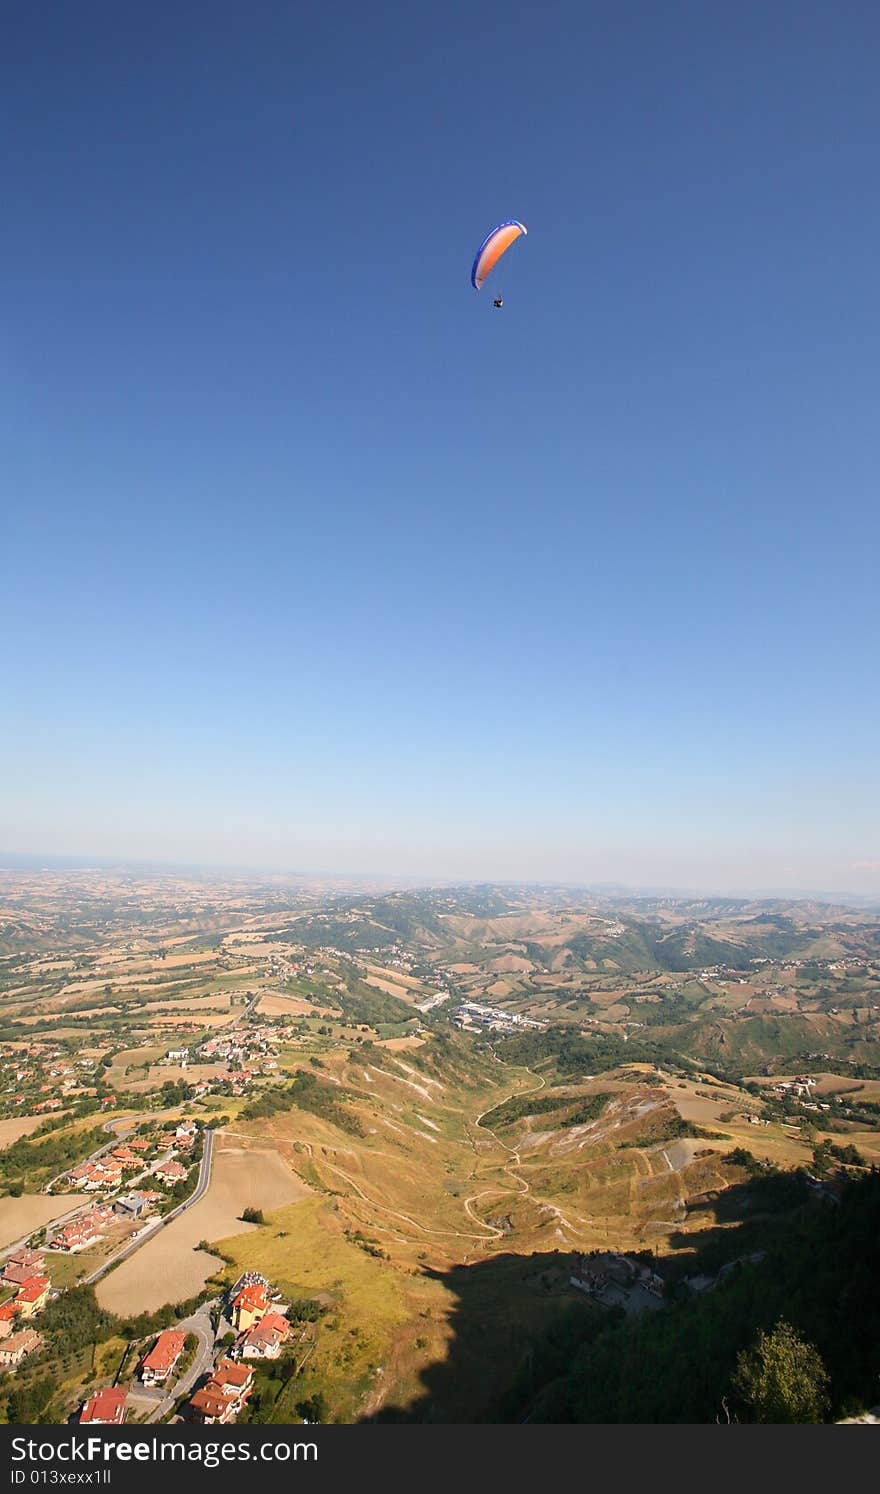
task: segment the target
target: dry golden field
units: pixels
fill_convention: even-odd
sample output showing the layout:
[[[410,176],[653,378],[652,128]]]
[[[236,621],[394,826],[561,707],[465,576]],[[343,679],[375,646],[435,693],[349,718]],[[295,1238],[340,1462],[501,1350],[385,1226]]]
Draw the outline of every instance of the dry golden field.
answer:
[[[0,1249],[6,1248],[40,1227],[63,1216],[84,1202],[81,1194],[24,1194],[19,1198],[7,1197],[0,1198]]]
[[[246,1233],[259,1227],[241,1223],[240,1214],[248,1205],[268,1211],[307,1196],[309,1190],[274,1150],[242,1146],[238,1138],[219,1134],[210,1184],[205,1197],[146,1242],[142,1248],[97,1284],[98,1301],[110,1311],[127,1314],[151,1310],[165,1303],[186,1299],[198,1293],[220,1265],[217,1258],[195,1248],[202,1239],[212,1242],[232,1233]]]

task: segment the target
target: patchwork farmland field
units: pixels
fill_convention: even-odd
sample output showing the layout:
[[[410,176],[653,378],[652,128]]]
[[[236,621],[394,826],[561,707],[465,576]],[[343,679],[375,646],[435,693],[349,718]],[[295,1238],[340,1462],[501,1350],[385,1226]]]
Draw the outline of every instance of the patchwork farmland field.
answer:
[[[0,1163],[9,1186],[0,1203],[0,1236],[39,1249],[46,1221],[146,1187],[160,1212],[185,1199],[195,1180],[179,1126],[215,1127],[214,1172],[206,1195],[140,1244],[94,1288],[110,1326],[217,1291],[241,1269],[262,1271],[293,1306],[292,1375],[261,1380],[261,1419],[294,1420],[298,1397],[321,1396],[335,1420],[499,1418],[515,1378],[550,1333],[595,1333],[616,1301],[627,1313],[658,1306],[658,1296],[584,1293],[571,1285],[583,1256],[620,1251],[659,1270],[673,1301],[748,1250],[768,1253],[780,1228],[775,1190],[797,1218],[880,1163],[880,953],[872,921],[847,909],[691,905],[661,900],[573,898],[563,907],[538,889],[349,892],[248,881],[206,884],[158,877],[122,891],[111,875],[66,874],[6,885],[5,944],[0,960]],[[131,1238],[134,1222],[113,1215],[81,1256],[51,1255],[51,1282],[63,1295]],[[124,1170],[109,1189],[72,1194],[63,1172],[106,1139]],[[179,1165],[157,1192],[151,1170],[165,1154]],[[147,1137],[152,1161],[145,1170],[128,1149]],[[95,1363],[112,1354],[98,1335]]]

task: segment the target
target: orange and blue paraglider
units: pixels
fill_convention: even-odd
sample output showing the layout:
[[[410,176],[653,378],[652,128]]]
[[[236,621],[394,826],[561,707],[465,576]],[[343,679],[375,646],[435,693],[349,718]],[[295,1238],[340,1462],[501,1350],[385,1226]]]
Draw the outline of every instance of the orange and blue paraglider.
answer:
[[[480,246],[475,257],[471,274],[472,285],[479,290],[500,258],[519,236],[528,234],[525,225],[517,220],[508,220],[493,229]],[[494,306],[499,310],[503,305],[503,298],[498,294],[494,300]]]

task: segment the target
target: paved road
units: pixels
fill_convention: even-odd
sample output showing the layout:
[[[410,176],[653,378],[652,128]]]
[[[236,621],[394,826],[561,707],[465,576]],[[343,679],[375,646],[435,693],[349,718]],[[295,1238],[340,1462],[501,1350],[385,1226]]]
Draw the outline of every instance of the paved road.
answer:
[[[91,1285],[99,1280],[117,1265],[131,1255],[174,1219],[197,1203],[205,1194],[209,1185],[214,1136],[213,1129],[203,1131],[203,1151],[197,1185],[190,1197],[176,1207],[153,1227],[137,1238],[129,1241],[122,1249],[83,1280],[82,1285]]]
[[[111,1136],[111,1140],[75,1166],[80,1166],[96,1161],[114,1147],[120,1145],[123,1139],[122,1134],[116,1130],[116,1126],[127,1125],[126,1135],[141,1121],[157,1121],[169,1115],[178,1115],[179,1106],[171,1109],[151,1112],[140,1115],[120,1117],[102,1123],[102,1130]],[[41,1191],[46,1192],[68,1175],[71,1169],[68,1167],[44,1185]]]
[[[117,1143],[121,1143],[135,1127],[144,1122],[154,1123],[170,1117],[182,1119],[180,1105],[175,1105],[167,1108],[140,1113],[118,1116],[105,1122],[103,1126],[104,1131],[115,1135]],[[126,1128],[123,1133],[122,1127]]]
[[[114,1121],[104,1121],[102,1129],[114,1138],[84,1161],[95,1161],[114,1146],[120,1144],[121,1138],[114,1128],[126,1122],[131,1128],[142,1120],[157,1120],[169,1115],[178,1115],[178,1106],[168,1110],[147,1113],[139,1116],[118,1118]],[[72,1209],[49,1222],[45,1227],[53,1233],[80,1213],[85,1212],[94,1207],[102,1199],[92,1196],[84,1199]],[[28,1231],[21,1239],[0,1248],[0,1260],[25,1247],[38,1226]],[[147,1169],[137,1177],[126,1180],[129,1189],[151,1169]],[[48,1188],[65,1176],[66,1172],[60,1174],[41,1190],[45,1192]]]
[[[190,1317],[174,1325],[175,1329],[196,1335],[200,1341],[192,1364],[182,1377],[166,1392],[157,1406],[148,1418],[148,1422],[157,1422],[170,1411],[181,1396],[188,1394],[212,1366],[215,1348],[215,1338],[210,1318],[211,1307],[216,1306],[216,1302],[209,1302],[204,1304]]]

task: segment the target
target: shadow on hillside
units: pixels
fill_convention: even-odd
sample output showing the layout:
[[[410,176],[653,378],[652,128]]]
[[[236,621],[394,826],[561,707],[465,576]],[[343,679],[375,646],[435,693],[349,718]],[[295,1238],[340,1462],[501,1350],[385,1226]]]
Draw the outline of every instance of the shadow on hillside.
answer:
[[[516,1377],[530,1372],[533,1356],[542,1354],[548,1339],[557,1341],[565,1364],[582,1342],[602,1328],[624,1321],[623,1309],[599,1306],[569,1282],[578,1258],[573,1250],[528,1254],[501,1253],[474,1264],[426,1274],[441,1282],[455,1300],[450,1320],[452,1334],[446,1358],[422,1369],[420,1395],[407,1407],[388,1404],[364,1420],[369,1423],[472,1423],[525,1420],[509,1391]],[[782,1217],[793,1219],[803,1211],[823,1208],[801,1180],[790,1184],[773,1177],[749,1179],[715,1195],[703,1195],[699,1208],[712,1211],[717,1222],[706,1229],[674,1236],[666,1253],[654,1256],[654,1266],[667,1283],[667,1305],[695,1297],[683,1278],[701,1276],[704,1291],[707,1279],[736,1261],[746,1261],[741,1270],[762,1270],[761,1263],[748,1263],[748,1254],[772,1248]]]

